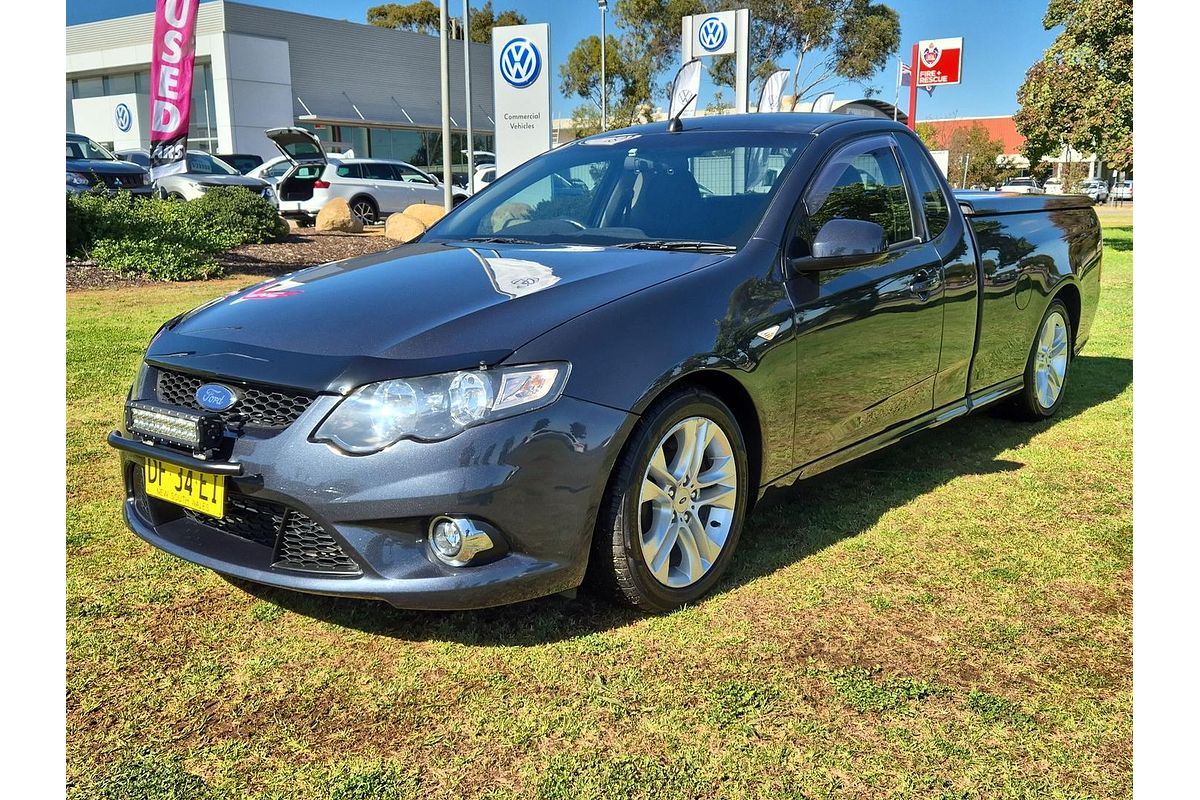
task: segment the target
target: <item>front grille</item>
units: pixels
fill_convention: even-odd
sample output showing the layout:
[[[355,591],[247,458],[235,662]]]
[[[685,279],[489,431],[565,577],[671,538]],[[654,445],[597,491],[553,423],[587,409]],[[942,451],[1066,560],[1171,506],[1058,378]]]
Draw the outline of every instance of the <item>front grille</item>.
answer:
[[[108,188],[112,189],[133,188],[144,186],[144,175],[139,173],[125,174],[93,173],[93,183],[101,183]]]
[[[325,529],[303,513],[282,504],[255,498],[229,490],[226,496],[225,518],[218,519],[183,508],[184,515],[192,521],[273,549],[271,567],[300,571],[349,575],[361,575],[361,568]]]
[[[225,517],[218,519],[187,509],[183,509],[185,515],[194,521],[271,548],[275,547],[287,509],[282,505],[230,492],[226,497]]]
[[[314,397],[296,391],[266,386],[246,385],[228,382],[231,387],[237,387],[241,399],[233,408],[219,413],[225,424],[242,423],[254,426],[279,429],[285,428],[295,421],[312,402]],[[195,396],[196,390],[209,380],[198,376],[166,369],[158,369],[157,398],[162,403],[203,411]]]

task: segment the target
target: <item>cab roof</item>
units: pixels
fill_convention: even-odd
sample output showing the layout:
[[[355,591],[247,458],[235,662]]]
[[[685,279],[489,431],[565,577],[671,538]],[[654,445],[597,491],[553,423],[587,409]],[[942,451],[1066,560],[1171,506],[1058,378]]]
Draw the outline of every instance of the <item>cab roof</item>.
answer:
[[[752,113],[689,117],[682,120],[683,128],[678,135],[685,136],[690,131],[739,132],[762,132],[808,134],[815,134],[834,126],[867,121],[878,124],[880,130],[908,130],[904,125],[887,119],[835,113],[782,112],[778,113]],[[668,121],[657,121],[622,129],[603,132],[596,136],[611,136],[626,133],[648,134],[666,132]]]

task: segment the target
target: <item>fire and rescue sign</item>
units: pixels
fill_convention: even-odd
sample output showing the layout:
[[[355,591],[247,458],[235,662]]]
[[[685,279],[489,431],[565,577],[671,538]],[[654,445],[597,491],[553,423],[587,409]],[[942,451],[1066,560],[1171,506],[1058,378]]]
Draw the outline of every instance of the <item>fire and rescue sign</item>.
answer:
[[[957,37],[926,40],[918,41],[916,65],[916,86],[927,87],[959,84],[961,77],[962,49],[963,38]]]

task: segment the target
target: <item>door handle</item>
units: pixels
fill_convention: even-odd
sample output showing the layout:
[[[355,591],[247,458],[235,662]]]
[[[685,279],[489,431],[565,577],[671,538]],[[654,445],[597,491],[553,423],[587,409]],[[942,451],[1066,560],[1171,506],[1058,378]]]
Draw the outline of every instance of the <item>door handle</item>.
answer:
[[[910,292],[924,299],[928,297],[931,293],[937,290],[941,283],[939,276],[933,271],[922,269],[916,272],[909,286]]]

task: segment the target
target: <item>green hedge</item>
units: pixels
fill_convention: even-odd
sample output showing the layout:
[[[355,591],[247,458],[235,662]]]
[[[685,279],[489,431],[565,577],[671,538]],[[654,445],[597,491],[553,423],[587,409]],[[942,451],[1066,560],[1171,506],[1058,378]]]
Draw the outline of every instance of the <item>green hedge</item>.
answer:
[[[265,199],[241,187],[217,187],[192,202],[155,199],[136,199],[125,193],[110,194],[101,192],[67,195],[66,244],[67,256],[88,258],[123,275],[140,276],[163,280],[191,280],[218,277],[223,270],[213,257],[243,244],[277,241],[287,235],[288,225]]]

